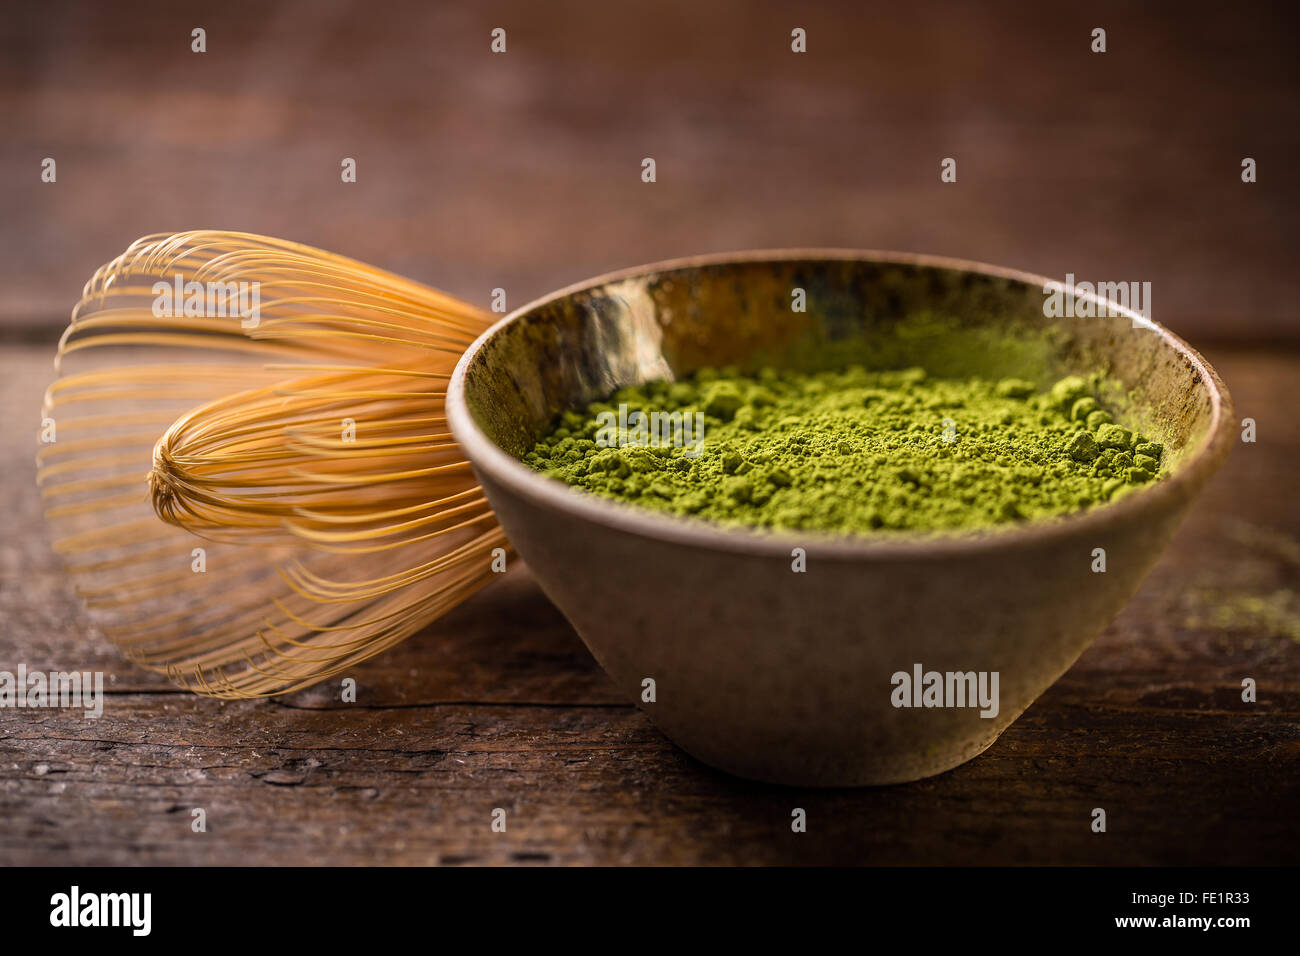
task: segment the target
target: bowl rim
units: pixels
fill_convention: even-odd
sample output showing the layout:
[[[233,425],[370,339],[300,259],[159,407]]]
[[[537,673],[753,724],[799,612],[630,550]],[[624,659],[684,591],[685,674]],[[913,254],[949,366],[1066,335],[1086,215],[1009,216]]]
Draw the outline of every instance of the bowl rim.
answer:
[[[819,531],[764,530],[653,511],[596,496],[538,473],[497,446],[475,422],[464,397],[467,372],[490,340],[531,312],[560,299],[616,282],[690,268],[770,261],[858,261],[966,271],[1067,292],[1072,287],[1035,273],[952,257],[892,251],[837,248],[760,249],[682,257],[612,271],[565,286],[526,303],[487,328],[460,356],[447,386],[445,408],[452,435],[476,469],[531,504],[557,510],[610,529],[661,541],[717,551],[790,558],[793,547],[822,558],[950,557],[1050,543],[1131,523],[1143,512],[1193,496],[1218,467],[1229,450],[1233,407],[1229,392],[1213,367],[1180,337],[1153,321],[1142,320],[1201,375],[1209,392],[1212,418],[1206,436],[1170,476],[1108,505],[1010,527],[960,532],[893,532],[879,537]],[[1119,304],[1085,293],[1076,296],[1105,304],[1125,317],[1142,318]]]

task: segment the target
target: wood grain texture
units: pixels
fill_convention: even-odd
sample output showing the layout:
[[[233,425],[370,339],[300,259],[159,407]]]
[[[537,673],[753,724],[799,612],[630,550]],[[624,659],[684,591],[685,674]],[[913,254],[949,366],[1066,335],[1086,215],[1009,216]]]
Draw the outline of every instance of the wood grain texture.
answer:
[[[804,791],[751,784],[705,768],[669,744],[639,711],[619,700],[572,630],[520,567],[399,648],[357,669],[359,703],[342,704],[334,682],[278,701],[225,703],[195,698],[129,666],[94,633],[57,566],[41,522],[34,480],[34,428],[51,350],[24,346],[0,352],[0,401],[9,422],[0,441],[4,536],[0,551],[0,669],[103,669],[111,692],[98,722],[71,711],[0,710],[0,863],[348,864],[623,863],[1151,864],[1295,863],[1300,844],[1300,643],[1285,634],[1300,586],[1300,506],[1292,492],[1300,429],[1290,411],[1300,354],[1212,348],[1207,355],[1231,386],[1240,414],[1258,419],[1259,442],[1238,446],[1142,590],[1082,658],[982,756],[954,771],[915,784],[868,790]],[[1271,608],[1244,622],[1217,619],[1214,610],[1238,603],[1253,594]],[[1239,681],[1249,675],[1259,682],[1259,702],[1242,704]],[[1107,834],[1089,832],[1090,811],[1100,805],[1109,813]],[[808,810],[808,833],[789,832],[793,807]],[[209,832],[191,833],[190,809],[205,808]],[[507,809],[508,832],[491,833],[491,811]]]
[[[166,0],[11,2],[0,19],[0,210],[0,336],[21,337],[59,326],[87,275],[141,234],[208,227],[268,233],[329,249],[429,282],[486,308],[493,288],[505,288],[511,308],[582,278],[666,258],[753,248],[833,246],[891,249],[962,257],[1088,281],[1152,281],[1154,318],[1197,337],[1295,338],[1300,181],[1289,168],[1300,147],[1295,3],[1197,0],[1028,5],[1022,1],[792,4],[783,0],[671,0],[648,7],[588,0],[448,4],[403,0],[234,0],[195,7]],[[489,31],[508,30],[508,53],[490,53]],[[807,29],[808,53],[790,52],[792,27]],[[958,182],[940,183],[940,160],[957,159]],[[1241,183],[1241,159],[1258,160],[1258,183]],[[340,182],[341,158],[357,159],[357,182]],[[1107,29],[1107,53],[1090,52],[1092,28]],[[191,53],[191,29],[207,29],[207,53]],[[40,181],[42,158],[57,160],[58,183]],[[657,182],[641,183],[641,160],[656,158]]]

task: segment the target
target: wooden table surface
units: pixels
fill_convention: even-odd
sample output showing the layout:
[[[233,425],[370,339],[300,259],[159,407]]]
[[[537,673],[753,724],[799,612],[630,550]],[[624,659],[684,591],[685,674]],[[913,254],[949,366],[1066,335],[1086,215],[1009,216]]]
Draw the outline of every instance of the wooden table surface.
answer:
[[[358,703],[339,702],[336,682],[275,701],[226,703],[194,697],[126,664],[90,627],[48,544],[34,484],[34,426],[53,348],[15,344],[0,352],[0,403],[8,423],[0,438],[0,473],[6,493],[0,563],[0,668],[104,670],[109,694],[99,721],[61,710],[0,710],[0,864],[170,864],[507,863],[1294,864],[1300,846],[1300,504],[1294,494],[1294,465],[1300,444],[1293,393],[1300,353],[1230,348],[1205,350],[1234,392],[1240,415],[1257,419],[1259,441],[1238,446],[1138,595],[1073,667],[983,755],[951,772],[913,784],[866,790],[803,791],[748,783],[706,768],[672,746],[639,711],[619,699],[578,638],[520,567],[405,644],[357,669]],[[1108,832],[1090,832],[1091,809],[1107,808]],[[1243,677],[1258,681],[1258,703],[1240,701]],[[808,832],[790,832],[793,807],[808,811]],[[507,809],[507,832],[491,831],[493,808]],[[193,808],[205,809],[207,832],[191,832]]]

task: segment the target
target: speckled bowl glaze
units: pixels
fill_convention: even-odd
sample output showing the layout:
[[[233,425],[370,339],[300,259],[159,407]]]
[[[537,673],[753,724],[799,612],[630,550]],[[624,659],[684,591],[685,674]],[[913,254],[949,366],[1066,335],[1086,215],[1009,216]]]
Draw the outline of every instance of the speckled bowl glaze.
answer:
[[[635,701],[668,737],[701,761],[746,778],[802,786],[888,785],[940,773],[978,755],[1072,664],[1139,587],[1198,492],[1228,454],[1233,426],[1229,395],[1210,365],[1182,341],[1159,326],[1135,327],[1128,317],[1045,319],[1046,278],[962,261],[878,252],[799,250],[715,256],[667,262],[596,278],[532,302],[492,327],[463,356],[448,387],[447,415],[514,547],[629,701]],[[842,537],[725,527],[648,511],[587,495],[532,470],[517,460],[565,409],[580,408],[623,385],[688,373],[699,367],[799,361],[807,346],[871,335],[917,310],[955,317],[972,334],[972,362],[982,326],[1026,329],[1025,341],[1051,336],[1051,348],[979,356],[980,369],[1032,377],[1041,383],[1104,363],[1127,390],[1120,420],[1165,443],[1168,475],[1119,501],[1065,517],[976,535]],[[999,713],[988,719],[973,707],[902,708],[892,705],[893,673],[925,670],[999,672]],[[791,311],[792,289],[805,290],[807,312]],[[791,570],[796,547],[806,552],[806,572]],[[1106,572],[1093,571],[1096,548],[1106,549]],[[642,700],[647,677],[654,679],[654,702]],[[960,365],[964,351],[947,349],[948,362]],[[961,374],[957,368],[930,368],[931,374]]]

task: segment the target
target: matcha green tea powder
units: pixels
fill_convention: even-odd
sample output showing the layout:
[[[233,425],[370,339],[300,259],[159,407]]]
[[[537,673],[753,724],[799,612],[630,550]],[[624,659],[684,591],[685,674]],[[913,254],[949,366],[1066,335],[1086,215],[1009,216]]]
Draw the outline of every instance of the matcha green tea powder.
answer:
[[[565,412],[556,428],[523,457],[531,468],[594,494],[665,512],[764,528],[859,533],[890,529],[918,532],[971,530],[1055,516],[1100,504],[1158,477],[1163,447],[1115,423],[1097,396],[1107,392],[1104,374],[1065,378],[1043,393],[1020,379],[931,379],[922,368],[875,372],[853,367],[843,371],[808,373],[766,370],[752,376],[706,369],[682,382],[661,381],[623,389],[580,412]]]

